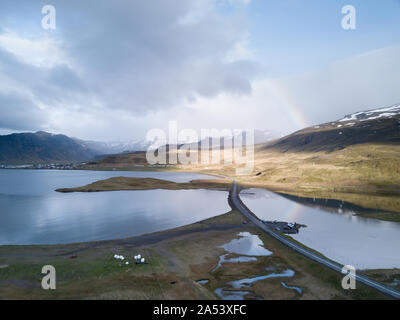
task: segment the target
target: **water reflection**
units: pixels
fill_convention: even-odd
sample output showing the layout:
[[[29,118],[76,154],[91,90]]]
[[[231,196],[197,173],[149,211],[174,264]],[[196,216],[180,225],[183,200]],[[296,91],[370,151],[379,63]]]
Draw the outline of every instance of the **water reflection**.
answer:
[[[210,281],[207,279],[199,279],[201,280],[197,280],[196,282],[202,285],[204,285],[208,283]]]
[[[266,275],[250,278],[246,278],[234,281],[229,282],[227,283],[232,289],[223,288],[219,288],[214,291],[221,299],[226,300],[244,300],[245,296],[251,294],[253,292],[238,290],[244,288],[249,288],[255,282],[268,279],[275,278],[289,278],[294,276],[294,271],[289,269],[279,273],[271,273]],[[293,289],[297,291],[300,289],[300,295],[301,293],[301,289],[296,287],[287,287],[282,281],[281,285],[287,288]],[[266,268],[266,270],[270,270],[270,268]]]
[[[216,295],[222,299],[223,300],[244,300],[244,299],[246,295],[250,295],[251,293],[250,291],[230,290],[224,290],[223,288],[219,288],[214,291]]]
[[[227,201],[227,192],[204,190],[184,190],[176,191],[162,190],[105,192],[101,193],[81,193],[61,194],[53,191],[57,188],[83,185],[113,176],[125,176],[156,177],[168,180],[181,181],[187,181],[200,178],[209,178],[206,176],[181,173],[135,172],[58,171],[46,170],[0,170],[0,244],[44,244],[67,243],[122,238],[178,227],[230,211]]]
[[[396,245],[400,239],[400,223],[382,221],[355,216],[354,213],[361,213],[365,212],[357,206],[335,201],[326,201],[323,206],[321,201],[316,201],[314,206],[314,199],[301,199],[289,196],[284,197],[264,189],[248,189],[241,192],[241,198],[246,205],[250,209],[262,220],[295,222],[307,225],[307,228],[301,229],[299,234],[290,235],[296,240],[320,252],[329,258],[344,264],[352,265],[359,269],[400,268],[400,254]],[[338,204],[341,211],[331,209]]]
[[[313,208],[317,208],[335,213],[344,214],[350,216],[354,216],[354,214],[361,214],[386,213],[391,213],[387,211],[365,208],[352,203],[340,200],[331,199],[327,199],[309,198],[279,193],[277,193],[281,196],[288,199],[302,204]]]
[[[257,261],[257,258],[255,257],[251,257],[241,256],[233,258],[228,258],[226,257],[230,254],[224,254],[219,257],[219,260],[217,266],[211,271],[213,272],[217,270],[225,263],[238,263],[253,262]]]
[[[258,281],[272,278],[291,277],[295,276],[294,275],[294,271],[292,270],[286,270],[280,273],[272,273],[262,276],[255,277],[253,278],[247,278],[230,282],[228,284],[232,286],[234,289],[238,289],[246,287],[246,288],[250,287],[253,283]]]
[[[281,282],[281,285],[285,288],[293,290],[295,290],[297,293],[302,294],[302,289],[300,287],[290,286],[285,283],[286,282]]]
[[[220,268],[223,263],[237,263],[252,262],[257,261],[257,258],[253,256],[268,256],[272,254],[272,252],[264,248],[262,240],[256,235],[254,235],[248,232],[241,232],[238,234],[239,238],[235,239],[219,247],[225,249],[228,253],[220,256],[217,266],[211,271],[213,272]],[[244,256],[235,257],[231,258],[227,258],[230,254],[246,255]]]
[[[262,240],[256,235],[253,235],[248,232],[242,232],[238,234],[239,238],[231,240],[230,242],[221,246],[226,251],[230,253],[247,255],[248,256],[267,256],[272,254],[272,252],[264,248]]]

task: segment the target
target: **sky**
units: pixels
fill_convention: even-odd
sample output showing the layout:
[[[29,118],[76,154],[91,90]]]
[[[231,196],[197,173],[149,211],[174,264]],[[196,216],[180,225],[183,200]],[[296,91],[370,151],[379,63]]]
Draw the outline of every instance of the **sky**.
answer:
[[[148,131],[155,128],[167,130],[169,121],[178,121],[179,129],[265,129],[287,134],[307,126],[332,121],[354,112],[400,103],[400,0],[282,0],[278,1],[264,0],[84,0],[45,0],[1,0],[0,6],[0,134],[42,130],[90,140],[123,141],[143,139]],[[342,29],[342,7],[352,5],[356,10],[356,30]],[[56,10],[55,29],[44,29],[42,8],[51,4]]]

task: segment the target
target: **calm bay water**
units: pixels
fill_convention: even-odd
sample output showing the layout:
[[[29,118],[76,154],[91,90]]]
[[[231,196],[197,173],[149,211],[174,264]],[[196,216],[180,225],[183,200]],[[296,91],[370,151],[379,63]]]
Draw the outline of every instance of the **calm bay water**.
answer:
[[[335,210],[317,205],[300,203],[271,192],[263,189],[248,189],[242,191],[240,197],[247,207],[255,213],[260,219],[272,221],[274,220],[299,223],[307,225],[306,229],[301,227],[299,234],[290,235],[296,240],[315,250],[319,251],[327,257],[340,263],[352,265],[359,269],[400,268],[400,252],[398,245],[400,238],[400,223],[382,221],[360,217],[353,215],[362,209],[354,206],[348,210],[339,201]]]
[[[221,214],[230,211],[227,201],[227,192],[204,190],[178,190],[121,191],[94,193],[73,193],[65,194],[54,192],[56,188],[81,186],[99,180],[117,176],[140,177],[147,177],[156,178],[178,182],[184,182],[196,179],[206,179],[211,177],[205,175],[185,173],[155,172],[119,172],[36,170],[0,170],[0,245],[13,244],[45,244],[68,243],[123,238],[164,230],[188,224]]]
[[[54,192],[56,188],[81,186],[99,180],[119,176],[156,178],[178,182],[184,182],[196,179],[207,179],[211,176],[188,173],[154,172],[59,171],[55,170],[0,170],[0,245],[15,244],[45,244],[68,243],[123,238],[164,230],[188,224],[228,212],[227,192],[204,190],[168,190],[124,191],[93,193],[69,193],[65,194]],[[242,201],[260,218],[266,220],[277,220],[304,224],[308,227],[300,229],[300,233],[292,236],[296,240],[334,260],[344,264],[349,264],[361,269],[400,268],[400,252],[397,247],[400,237],[400,223],[388,222],[354,216],[359,209],[355,207],[348,209],[339,202],[332,202],[329,208],[307,202],[294,201],[263,189],[248,189],[241,192]]]

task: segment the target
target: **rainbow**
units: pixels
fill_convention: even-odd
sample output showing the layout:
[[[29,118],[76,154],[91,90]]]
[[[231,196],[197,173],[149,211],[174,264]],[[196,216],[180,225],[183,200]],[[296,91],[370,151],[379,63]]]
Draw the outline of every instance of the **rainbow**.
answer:
[[[286,209],[282,216],[284,218],[283,221],[285,221],[296,222],[301,212],[304,207],[301,205],[295,202],[292,202],[292,201],[288,204],[287,211]]]
[[[268,80],[263,83],[267,86],[267,89],[274,99],[279,107],[284,110],[290,122],[296,130],[299,130],[310,126],[309,122],[300,110],[300,108],[296,107],[295,99],[291,96],[289,92],[278,83],[280,82],[276,80]]]

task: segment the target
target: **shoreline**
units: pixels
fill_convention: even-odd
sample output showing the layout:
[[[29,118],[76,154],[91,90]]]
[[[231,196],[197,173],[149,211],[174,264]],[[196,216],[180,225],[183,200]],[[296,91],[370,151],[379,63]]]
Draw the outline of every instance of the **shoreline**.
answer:
[[[292,183],[288,181],[284,183],[272,183],[262,180],[257,182],[254,176],[238,177],[233,174],[223,174],[215,172],[218,169],[213,169],[205,170],[201,168],[183,168],[178,166],[164,167],[111,167],[82,167],[68,170],[56,169],[7,169],[10,170],[46,170],[69,171],[104,171],[117,172],[121,171],[134,172],[166,172],[189,173],[194,173],[212,176],[219,178],[236,178],[240,184],[247,188],[262,188],[276,193],[280,193],[302,197],[309,197],[321,199],[339,200],[352,203],[368,209],[382,210],[396,214],[388,217],[378,215],[374,217],[366,216],[368,218],[374,218],[379,220],[400,222],[400,198],[398,188],[391,187],[390,189],[384,188],[379,190],[374,187],[365,188],[359,185],[340,187],[335,187],[317,184],[315,185],[308,183],[303,185],[299,185],[295,182]],[[135,191],[141,189],[131,189]]]
[[[48,258],[60,256],[60,250],[64,252],[61,255],[68,259],[72,259],[72,256],[80,256],[80,253],[89,250],[102,250],[116,246],[121,246],[125,249],[140,246],[148,246],[149,251],[155,243],[161,243],[172,239],[184,237],[197,237],[198,241],[204,241],[208,233],[214,233],[213,236],[218,237],[220,233],[227,233],[239,230],[250,230],[270,242],[274,241],[267,235],[262,235],[256,231],[249,221],[245,222],[243,217],[237,217],[243,221],[238,222],[234,225],[221,222],[216,226],[204,225],[208,221],[217,220],[224,216],[229,215],[229,213],[182,227],[139,236],[122,239],[54,245],[14,245],[0,246],[0,265],[7,267],[0,269],[0,284],[5,284],[10,285],[9,280],[2,279],[2,274],[7,274],[13,264],[12,260],[7,260],[8,255],[12,258],[16,257],[14,251],[25,251],[24,260],[27,261],[41,255]],[[202,189],[214,187],[217,185],[225,191],[231,188],[231,180],[196,180],[185,183],[177,183],[164,180],[148,178],[136,178],[116,177],[104,180],[101,180],[83,187],[71,188],[72,190],[65,192],[91,192],[112,191],[111,189],[117,187],[114,185],[107,185],[108,182],[122,182],[126,184],[124,189],[119,188],[118,190],[150,190],[156,187],[160,189],[159,184],[164,184],[164,189],[175,190],[181,190],[182,188],[193,189]],[[383,283],[389,284],[395,282],[398,269],[388,269],[376,270],[368,269],[360,272]],[[296,254],[282,249],[283,256]],[[209,273],[201,273],[202,278],[212,277]],[[44,253],[48,250],[59,253],[51,255]],[[83,267],[88,268],[92,261],[87,261]],[[245,183],[245,188],[252,187],[260,187]],[[311,269],[316,268],[313,262],[308,261],[303,263],[314,265]],[[100,184],[103,190],[96,189],[96,184]],[[297,263],[290,267],[296,269]],[[257,290],[255,290],[253,295],[257,296]],[[195,172],[203,174],[211,174],[203,172]],[[374,295],[377,293],[368,293],[367,296],[371,294]],[[204,226],[198,229],[199,224]]]
[[[179,183],[171,181],[159,179],[151,178],[123,177],[115,177],[101,180],[100,180],[84,186],[72,188],[59,188],[54,191],[62,193],[83,192],[96,192],[119,191],[128,191],[151,190],[159,189],[168,190],[182,190],[205,189],[210,189],[228,191],[231,185],[231,181],[226,179],[212,180],[207,179],[193,180],[189,182]]]
[[[266,267],[295,270],[295,277],[286,280],[291,284],[304,288],[301,295],[280,286],[280,281],[268,280],[257,282],[251,287],[252,295],[247,298],[280,299],[385,299],[388,298],[362,285],[354,292],[341,290],[341,276],[321,265],[302,257],[260,230],[238,212],[234,210],[218,216],[185,226],[130,238],[58,245],[0,246],[0,265],[8,265],[0,271],[0,299],[9,298],[32,299],[146,299],[150,298],[159,299],[216,299],[214,291],[242,274],[249,277],[263,275]],[[215,272],[211,272],[218,263],[219,257],[225,251],[219,247],[235,238],[242,232],[249,232],[259,237],[263,242],[265,248],[274,253],[269,257],[258,257],[257,261],[242,263],[225,263]],[[40,269],[43,264],[53,264],[57,270],[57,290],[53,292],[45,291],[40,288]],[[149,265],[136,266],[132,265],[126,266],[113,258],[114,254],[122,255],[130,261],[131,256],[140,253],[149,261]],[[394,272],[391,268],[378,271],[381,277]],[[209,279],[208,283],[200,286],[196,283],[198,279]]]
[[[252,188],[258,188],[265,189],[274,193],[305,198],[312,198],[320,200],[337,200],[353,204],[367,210],[375,210],[376,212],[357,214],[356,215],[366,218],[394,222],[400,222],[400,198],[395,196],[391,196],[375,194],[348,192],[335,192],[318,189],[307,189],[297,190],[293,187],[289,187],[283,188],[276,186],[260,183],[249,182],[245,179],[238,179],[243,189]],[[211,189],[216,190],[228,191],[231,183],[230,177],[211,173],[196,171],[185,171],[173,170],[173,172],[190,173],[195,173],[218,177],[218,180],[203,179],[199,179],[184,183],[177,183],[166,180],[150,178],[120,177],[116,177],[97,181],[93,183],[83,186],[71,188],[61,188],[54,190],[61,193],[80,192],[126,191],[151,190],[159,189],[170,190]],[[159,171],[163,173],[169,171]]]

